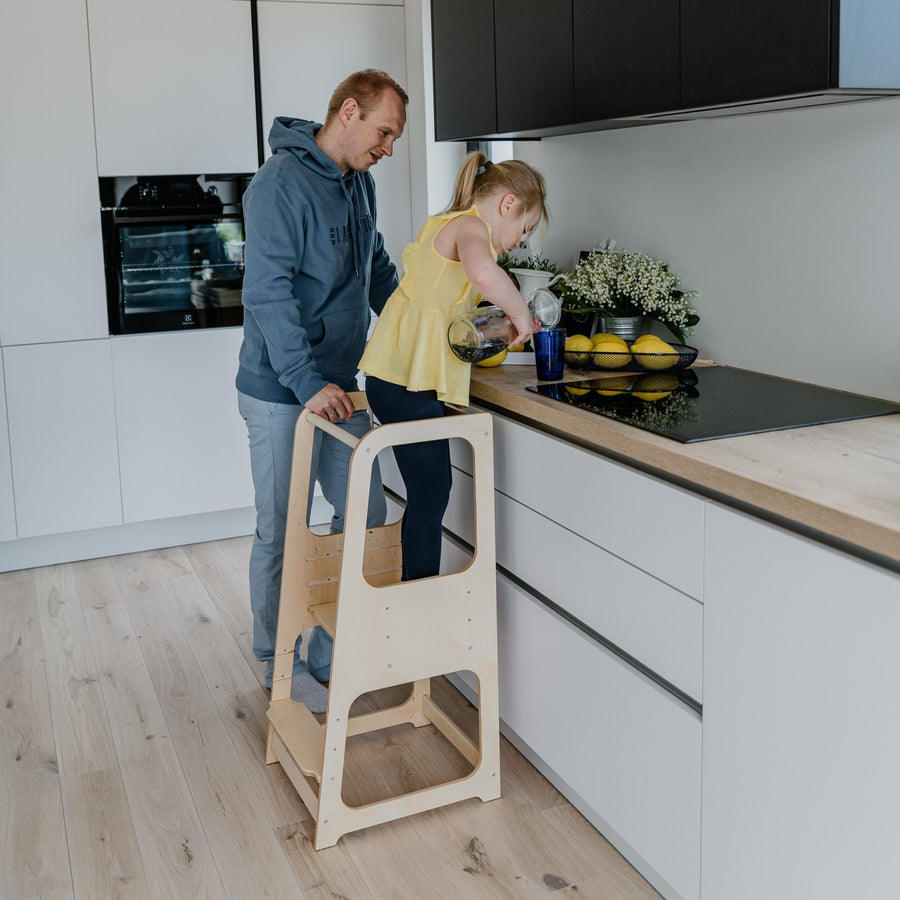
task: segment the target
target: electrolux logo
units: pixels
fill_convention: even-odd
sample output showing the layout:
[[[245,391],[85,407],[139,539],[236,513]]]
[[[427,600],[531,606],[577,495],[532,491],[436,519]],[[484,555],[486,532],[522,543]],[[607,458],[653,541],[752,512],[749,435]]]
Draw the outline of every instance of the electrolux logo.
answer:
[[[194,322],[192,313],[185,313],[182,323],[183,325],[190,326],[194,325]]]

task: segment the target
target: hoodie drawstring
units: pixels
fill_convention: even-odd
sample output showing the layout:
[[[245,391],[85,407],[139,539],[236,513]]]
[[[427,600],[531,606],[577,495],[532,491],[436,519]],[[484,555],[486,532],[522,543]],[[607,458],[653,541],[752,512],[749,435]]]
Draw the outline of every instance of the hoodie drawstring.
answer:
[[[360,187],[358,179],[354,173],[342,181],[350,208],[348,227],[353,256],[354,268],[356,277],[360,279],[360,269],[362,262],[362,256],[361,243],[364,238],[358,225],[359,219],[359,205],[358,198]],[[367,284],[364,270],[362,275],[363,285]]]

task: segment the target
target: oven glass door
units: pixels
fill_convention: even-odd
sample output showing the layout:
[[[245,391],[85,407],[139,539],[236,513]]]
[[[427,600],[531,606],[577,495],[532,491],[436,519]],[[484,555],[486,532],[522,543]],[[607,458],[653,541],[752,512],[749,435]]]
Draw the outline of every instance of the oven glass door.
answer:
[[[241,294],[244,239],[241,217],[223,215],[212,219],[208,217],[189,217],[176,222],[167,217],[116,218],[115,234],[120,262],[117,273],[119,284],[118,334],[242,324]]]

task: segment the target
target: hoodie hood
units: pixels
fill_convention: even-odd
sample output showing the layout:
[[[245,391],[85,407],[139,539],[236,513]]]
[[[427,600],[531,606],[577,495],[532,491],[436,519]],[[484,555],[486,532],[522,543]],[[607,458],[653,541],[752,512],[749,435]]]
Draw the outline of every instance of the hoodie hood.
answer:
[[[273,153],[284,151],[290,153],[306,166],[319,175],[334,180],[341,180],[343,176],[338,165],[319,147],[314,137],[322,125],[313,121],[288,117],[276,117],[273,122],[269,135],[269,145]]]

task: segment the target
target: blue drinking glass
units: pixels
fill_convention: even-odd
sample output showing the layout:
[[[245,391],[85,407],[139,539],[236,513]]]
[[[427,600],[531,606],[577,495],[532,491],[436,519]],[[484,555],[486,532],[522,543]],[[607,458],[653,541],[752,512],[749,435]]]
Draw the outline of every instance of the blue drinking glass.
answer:
[[[561,327],[544,327],[532,335],[532,340],[535,351],[535,359],[537,376],[539,380],[546,381],[560,380],[563,376],[564,366],[564,353],[565,329]]]

